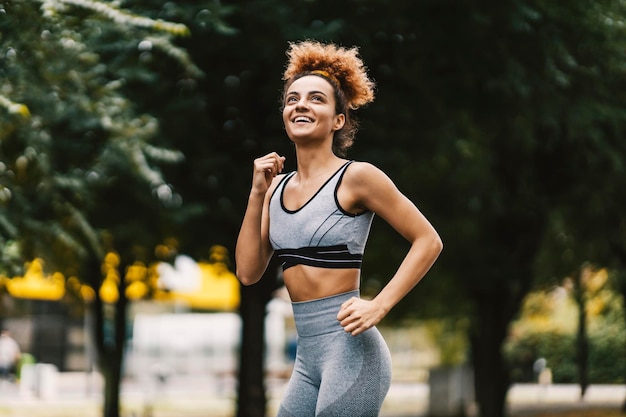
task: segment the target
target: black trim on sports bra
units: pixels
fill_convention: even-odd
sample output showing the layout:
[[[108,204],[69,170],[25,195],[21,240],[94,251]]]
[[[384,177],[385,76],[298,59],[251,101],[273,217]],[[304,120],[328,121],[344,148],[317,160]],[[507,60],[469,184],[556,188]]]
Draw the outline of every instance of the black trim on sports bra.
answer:
[[[350,269],[352,268],[361,269],[363,254],[351,254],[348,249],[347,245],[341,245],[314,247],[304,247],[296,249],[281,249],[274,251],[279,260],[283,261],[282,265],[283,271],[299,264],[323,268]]]
[[[298,212],[308,205],[327,185],[338,173],[353,161],[347,161],[329,177],[319,189],[315,192],[311,198],[300,207],[294,210],[291,210],[285,207],[284,202],[284,194],[287,183],[290,178],[294,176],[296,172],[288,176],[280,183],[284,183],[279,197],[281,208],[287,213],[293,214]]]
[[[334,198],[336,205],[341,212],[346,215],[352,217],[356,217],[364,214],[370,211],[366,209],[362,211],[354,213],[349,212],[343,208],[339,201],[338,194],[339,187],[341,186],[343,178],[346,172],[348,167],[346,166],[346,169],[344,169],[339,178],[335,187],[334,194]],[[351,163],[355,161],[349,161],[346,165],[352,164]]]
[[[296,171],[294,171],[284,175],[280,180],[279,182],[272,192],[272,193],[270,196],[270,200],[273,199],[274,196],[277,191],[281,186],[283,182],[284,182],[290,177],[294,175],[295,175]]]

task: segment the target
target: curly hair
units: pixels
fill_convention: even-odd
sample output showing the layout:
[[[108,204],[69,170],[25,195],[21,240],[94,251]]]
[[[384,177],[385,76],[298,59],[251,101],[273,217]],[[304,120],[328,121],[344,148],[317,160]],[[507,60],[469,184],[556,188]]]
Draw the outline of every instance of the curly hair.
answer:
[[[292,83],[303,76],[312,75],[324,78],[333,86],[336,104],[336,113],[345,115],[346,121],[344,127],[336,132],[333,141],[333,151],[340,156],[345,156],[347,149],[353,144],[355,135],[358,128],[358,123],[353,111],[373,101],[375,84],[368,76],[367,71],[356,47],[348,48],[341,47],[334,44],[323,44],[316,41],[308,40],[296,43],[290,43],[287,53],[288,60],[283,77],[285,83],[283,89],[283,105],[285,94]]]

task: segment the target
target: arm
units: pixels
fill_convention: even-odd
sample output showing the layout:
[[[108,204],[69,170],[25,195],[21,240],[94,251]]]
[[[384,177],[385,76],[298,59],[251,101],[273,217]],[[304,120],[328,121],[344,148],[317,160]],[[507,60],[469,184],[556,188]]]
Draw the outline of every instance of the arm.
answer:
[[[443,248],[442,242],[437,232],[425,217],[407,197],[402,194],[384,173],[370,164],[358,163],[351,167],[353,171],[346,179],[349,199],[357,205],[373,211],[387,222],[399,233],[411,243],[411,247],[393,277],[374,299],[370,301],[354,298],[344,303],[338,317],[346,331],[356,335],[378,324],[386,315],[425,275],[434,263]]]
[[[276,176],[283,170],[285,158],[275,153],[271,153],[254,161],[253,179],[247,207],[237,241],[235,250],[236,274],[243,285],[250,285],[259,281],[265,270],[273,253],[269,240],[269,219],[268,210],[269,198],[276,185]]]

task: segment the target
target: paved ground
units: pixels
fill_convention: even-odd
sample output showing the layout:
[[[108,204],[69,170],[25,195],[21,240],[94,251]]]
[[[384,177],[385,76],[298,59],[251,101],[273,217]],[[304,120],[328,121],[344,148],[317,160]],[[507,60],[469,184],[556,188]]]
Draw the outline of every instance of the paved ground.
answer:
[[[230,417],[234,416],[235,392],[235,381],[225,378],[220,379],[203,377],[176,377],[161,383],[150,380],[125,380],[122,387],[122,412],[125,417]],[[50,376],[39,392],[28,387],[0,382],[0,417],[101,417],[102,380],[98,374],[62,373]],[[527,416],[539,411],[593,407],[619,408],[626,397],[626,385],[600,385],[590,387],[584,400],[580,400],[578,387],[574,385],[553,385],[544,387],[533,384],[519,384],[512,387],[509,393],[508,404],[513,416]],[[382,417],[425,417],[428,413],[429,388],[426,383],[393,383],[384,404]],[[269,380],[268,384],[269,402],[268,416],[273,415],[284,384],[284,380]]]

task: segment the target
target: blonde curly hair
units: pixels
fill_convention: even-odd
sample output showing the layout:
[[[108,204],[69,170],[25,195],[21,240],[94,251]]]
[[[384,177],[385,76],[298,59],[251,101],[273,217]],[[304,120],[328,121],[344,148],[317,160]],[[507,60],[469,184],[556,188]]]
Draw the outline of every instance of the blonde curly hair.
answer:
[[[333,141],[333,151],[340,156],[344,156],[348,148],[353,144],[355,135],[358,128],[358,123],[352,111],[374,101],[374,95],[375,83],[368,77],[367,70],[359,54],[357,47],[347,48],[331,44],[325,44],[315,41],[307,40],[299,42],[291,42],[287,51],[288,60],[283,76],[285,83],[283,89],[283,106],[284,104],[284,96],[291,84],[296,80],[307,75],[315,75],[326,79],[333,87],[335,93],[336,113],[345,115],[346,122],[343,128],[335,133]]]

